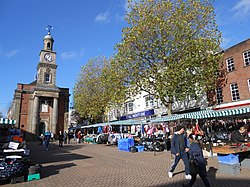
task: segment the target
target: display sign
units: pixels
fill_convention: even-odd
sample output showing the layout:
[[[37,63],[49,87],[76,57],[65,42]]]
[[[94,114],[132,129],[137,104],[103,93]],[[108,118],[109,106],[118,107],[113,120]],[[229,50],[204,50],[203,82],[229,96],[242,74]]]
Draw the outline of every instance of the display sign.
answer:
[[[143,117],[147,116],[154,115],[154,109],[149,110],[145,111],[144,111],[132,114],[127,114],[129,115],[120,117],[120,120],[124,120],[136,118]]]

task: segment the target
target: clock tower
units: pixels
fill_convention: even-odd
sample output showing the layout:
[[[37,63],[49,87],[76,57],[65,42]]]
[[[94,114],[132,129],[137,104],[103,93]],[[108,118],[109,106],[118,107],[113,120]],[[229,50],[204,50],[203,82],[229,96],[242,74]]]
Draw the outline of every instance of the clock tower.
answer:
[[[56,71],[57,67],[56,62],[56,52],[53,51],[53,46],[54,40],[52,36],[50,30],[53,28],[50,26],[47,27],[48,32],[44,39],[43,38],[44,45],[43,49],[40,52],[40,59],[39,63],[37,67],[37,86],[56,88]]]
[[[47,27],[47,33],[43,39],[43,46],[39,54],[39,61],[37,67],[37,75],[36,80],[28,84],[18,83],[15,92],[13,101],[12,106],[10,110],[13,119],[17,120],[17,126],[24,131],[28,132],[29,137],[36,140],[38,135],[44,134],[48,130],[55,134],[61,131],[67,130],[68,126],[68,122],[69,96],[69,88],[64,88],[56,86],[56,72],[57,68],[56,61],[56,53],[53,49],[54,40],[51,34],[52,25]]]

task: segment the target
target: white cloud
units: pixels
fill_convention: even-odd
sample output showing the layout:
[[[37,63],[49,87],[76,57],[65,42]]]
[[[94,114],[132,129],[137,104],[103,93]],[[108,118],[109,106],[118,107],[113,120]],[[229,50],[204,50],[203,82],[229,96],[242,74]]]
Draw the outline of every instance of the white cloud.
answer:
[[[81,49],[78,51],[69,51],[61,52],[63,53],[59,56],[64,60],[66,60],[79,59],[83,57],[85,53],[85,49],[81,48],[83,49]]]
[[[240,0],[240,1],[236,3],[234,7],[232,9],[235,13],[234,15],[237,17],[246,17],[250,15],[250,0]]]
[[[107,11],[103,13],[100,13],[96,16],[95,21],[98,22],[102,22],[106,23],[110,22],[110,15],[109,11]]]
[[[8,51],[5,55],[9,58],[14,56],[21,51],[17,49],[14,50]]]

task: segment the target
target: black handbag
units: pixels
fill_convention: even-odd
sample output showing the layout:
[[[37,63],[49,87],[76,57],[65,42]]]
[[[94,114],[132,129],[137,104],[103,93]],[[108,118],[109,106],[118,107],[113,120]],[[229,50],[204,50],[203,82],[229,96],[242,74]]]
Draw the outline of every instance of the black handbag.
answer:
[[[199,172],[199,164],[197,158],[196,160],[194,156],[190,156],[189,161],[189,165],[190,173],[193,174],[198,174]]]

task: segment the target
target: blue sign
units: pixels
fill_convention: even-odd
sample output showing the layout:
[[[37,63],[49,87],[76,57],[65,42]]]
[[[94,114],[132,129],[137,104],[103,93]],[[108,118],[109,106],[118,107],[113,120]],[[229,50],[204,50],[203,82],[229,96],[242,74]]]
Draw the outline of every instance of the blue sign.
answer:
[[[147,116],[154,115],[154,109],[149,110],[145,111],[144,111],[132,114],[127,114],[129,115],[120,117],[120,120],[124,120],[136,118],[143,117]]]

